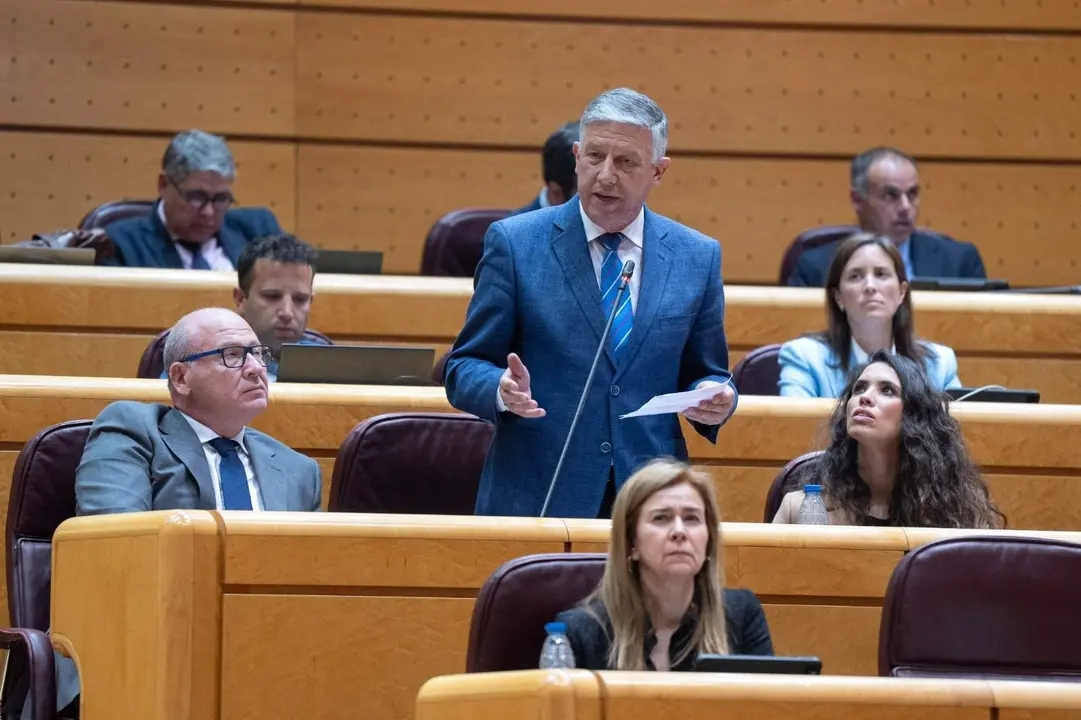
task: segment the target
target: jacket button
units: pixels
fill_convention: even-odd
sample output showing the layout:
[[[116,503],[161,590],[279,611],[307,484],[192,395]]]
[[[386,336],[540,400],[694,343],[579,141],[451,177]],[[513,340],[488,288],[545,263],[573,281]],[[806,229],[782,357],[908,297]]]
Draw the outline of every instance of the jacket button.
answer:
[[[611,388],[611,394],[612,396],[616,396],[619,394],[620,390],[618,386],[619,385],[613,385]]]
[[[602,453],[609,453],[611,450],[611,444],[608,442],[603,442],[600,447]]]

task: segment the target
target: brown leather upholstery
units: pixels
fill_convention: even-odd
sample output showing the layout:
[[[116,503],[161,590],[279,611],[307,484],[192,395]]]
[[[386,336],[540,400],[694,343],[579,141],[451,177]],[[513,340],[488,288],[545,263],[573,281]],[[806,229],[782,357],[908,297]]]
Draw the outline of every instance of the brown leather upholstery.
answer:
[[[86,229],[103,228],[112,223],[124,219],[149,215],[153,210],[157,200],[124,200],[105,203],[89,212],[79,223],[79,228]]]
[[[767,523],[772,522],[778,511],[786,494],[801,486],[801,474],[808,464],[815,461],[822,455],[824,451],[813,451],[800,456],[786,464],[775,477],[768,492],[765,504],[763,521]]]
[[[748,353],[736,366],[733,371],[732,383],[741,395],[778,396],[779,392],[780,369],[779,360],[781,344],[772,344],[756,348]]]
[[[12,625],[18,629],[0,632],[0,646],[7,647],[14,642],[20,642],[9,663],[8,678],[4,686],[3,705],[5,716],[21,708],[27,691],[33,693],[34,720],[54,717],[56,700],[52,649],[44,633],[49,627],[51,576],[51,539],[59,524],[75,515],[76,508],[74,484],[75,476],[92,421],[76,420],[45,428],[29,441],[18,456],[12,478],[7,521],[7,571],[9,612]]]
[[[164,368],[164,360],[163,353],[165,344],[169,334],[169,329],[160,333],[150,342],[140,358],[136,378],[160,379]],[[304,332],[304,339],[313,344],[328,345],[334,344],[328,337],[317,331],[309,329]]]
[[[782,260],[779,279],[779,285],[787,285],[790,277],[794,271],[801,255],[807,251],[828,244],[836,243],[861,230],[858,226],[850,225],[834,225],[815,228],[805,231],[795,238],[786,250]]]
[[[467,673],[536,669],[545,637],[544,625],[553,620],[558,613],[576,606],[590,594],[600,582],[606,561],[605,554],[564,553],[531,555],[507,562],[491,575],[479,592],[473,611],[467,655]]]
[[[483,253],[483,239],[491,224],[506,217],[510,211],[502,209],[469,208],[449,212],[437,221],[430,230],[426,239],[421,264],[421,275],[461,277],[472,277]]]
[[[392,413],[369,418],[356,426],[341,445],[334,467],[328,510],[340,512],[367,512],[456,515],[473,515],[481,472],[494,430],[491,424],[471,415],[432,413]]]
[[[1081,545],[1041,538],[968,536],[952,538],[921,546],[906,556],[895,568],[885,595],[879,642],[879,675],[1013,678],[1081,681],[1081,636],[1078,632],[1078,610],[1081,605]]]

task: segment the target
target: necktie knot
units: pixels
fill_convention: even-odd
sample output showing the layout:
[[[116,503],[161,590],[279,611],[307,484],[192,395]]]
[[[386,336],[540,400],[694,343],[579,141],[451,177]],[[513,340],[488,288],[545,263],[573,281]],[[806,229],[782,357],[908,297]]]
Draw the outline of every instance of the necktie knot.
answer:
[[[175,242],[189,252],[192,256],[192,260],[191,269],[198,270],[207,270],[211,269],[209,264],[202,251],[203,247],[202,244],[186,240],[179,239]]]
[[[217,437],[210,440],[209,443],[214,450],[221,456],[224,458],[232,453],[236,453],[239,445],[236,441],[221,437]]]
[[[615,252],[619,247],[623,239],[623,235],[620,233],[607,233],[598,237],[598,239],[608,252]]]

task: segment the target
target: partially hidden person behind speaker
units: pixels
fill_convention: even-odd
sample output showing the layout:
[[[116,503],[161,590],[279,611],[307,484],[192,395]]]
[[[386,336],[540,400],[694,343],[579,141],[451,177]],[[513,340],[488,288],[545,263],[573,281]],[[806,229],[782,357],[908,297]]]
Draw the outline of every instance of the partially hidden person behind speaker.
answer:
[[[826,330],[786,342],[781,348],[779,390],[780,396],[836,398],[844,388],[849,369],[864,362],[872,352],[886,349],[918,362],[936,389],[961,387],[956,356],[952,348],[916,338],[914,328],[914,317],[905,266],[895,245],[885,236],[858,233],[841,242],[829,268],[825,291],[828,325]]]
[[[615,311],[613,325],[547,514],[557,517],[608,517],[615,492],[642,463],[659,456],[688,457],[678,414],[619,419],[656,395],[709,386],[717,391],[684,413],[698,433],[715,443],[719,427],[735,410],[737,397],[729,384],[720,245],[716,241],[645,208],[645,200],[667,171],[667,116],[650,98],[627,88],[604,92],[587,105],[580,121],[581,140],[574,145],[578,195],[567,203],[508,218],[489,227],[465,323],[447,360],[445,382],[448,398],[455,407],[495,423],[495,433],[481,477],[476,509],[479,515],[539,515],[608,317]],[[636,266],[627,292],[616,305],[620,271],[628,260]]]
[[[115,246],[115,254],[105,264],[136,267],[208,270],[235,270],[244,245],[254,238],[282,233],[277,220],[271,211],[265,208],[229,209],[237,202],[232,190],[236,175],[236,167],[232,153],[223,138],[200,130],[188,130],[175,135],[166,149],[157,183],[159,199],[149,216],[124,219],[108,225],[105,229]]]
[[[1005,518],[992,501],[989,490],[966,448],[958,422],[948,412],[949,397],[932,386],[916,362],[897,354],[878,350],[866,364],[856,368],[838,400],[830,422],[831,442],[822,455],[799,473],[799,485],[820,484],[830,524],[847,525],[986,529],[1005,527]],[[798,523],[804,491],[798,490],[786,494],[773,523]]]
[[[679,461],[660,459],[646,465],[629,479],[620,490],[614,504],[608,557],[601,583],[580,607],[560,613],[556,620],[565,623],[577,668],[592,669],[678,671],[693,670],[698,654],[773,655],[770,632],[760,602],[751,590],[726,588],[719,515],[712,477]]]

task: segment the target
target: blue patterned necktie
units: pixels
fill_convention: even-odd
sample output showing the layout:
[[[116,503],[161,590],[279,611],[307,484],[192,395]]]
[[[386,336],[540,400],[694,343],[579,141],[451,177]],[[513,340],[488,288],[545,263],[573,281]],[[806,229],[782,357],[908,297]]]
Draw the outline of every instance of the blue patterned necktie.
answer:
[[[220,483],[224,510],[253,510],[246,473],[238,453],[239,444],[231,439],[217,437],[208,442],[220,456],[219,469]]]
[[[600,286],[603,312],[606,322],[616,298],[623,265],[617,251],[624,237],[621,233],[607,233],[596,238],[605,248],[606,253],[602,264]],[[633,324],[633,311],[631,301],[631,295],[628,289],[622,296],[619,308],[616,312],[608,340],[611,353],[618,360],[629,339]]]
[[[176,242],[192,254],[192,260],[191,269],[196,270],[210,270],[211,267],[202,253],[202,244],[183,240],[179,240]]]

